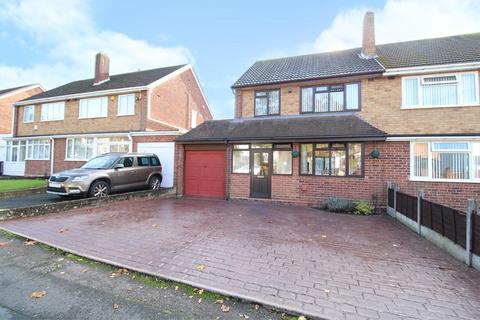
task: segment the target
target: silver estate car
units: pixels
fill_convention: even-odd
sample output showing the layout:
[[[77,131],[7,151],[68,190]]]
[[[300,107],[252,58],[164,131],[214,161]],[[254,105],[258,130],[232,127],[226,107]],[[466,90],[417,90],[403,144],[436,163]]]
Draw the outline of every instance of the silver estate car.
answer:
[[[143,153],[107,153],[94,158],[85,163],[82,167],[57,173],[50,177],[47,189],[47,193],[63,196],[84,195],[91,197],[104,197],[113,192],[123,191],[136,188],[147,187],[152,190],[159,190],[162,180],[162,167],[158,158],[155,154]]]

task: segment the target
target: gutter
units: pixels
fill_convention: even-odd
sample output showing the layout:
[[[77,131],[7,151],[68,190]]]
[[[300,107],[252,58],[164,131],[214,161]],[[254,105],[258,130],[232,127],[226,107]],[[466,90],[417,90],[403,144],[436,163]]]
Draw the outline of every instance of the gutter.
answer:
[[[177,139],[176,142],[180,144],[199,143],[203,143],[207,142],[214,143],[220,143],[225,141],[232,142],[257,141],[306,141],[304,142],[313,141],[387,141],[387,135],[383,135],[381,136],[353,136],[355,137],[347,136],[341,137],[335,136],[311,137],[297,137],[293,136],[289,137],[253,137],[231,138],[226,139],[224,138],[208,138],[191,140],[187,140]]]
[[[455,71],[476,69],[480,68],[480,62],[469,62],[467,63],[444,64],[434,65],[430,65],[410,67],[394,68],[386,69],[382,76],[406,75],[421,73],[427,73]]]
[[[54,167],[55,149],[55,142],[53,137],[50,138],[51,144],[51,151],[50,168],[50,176],[52,176],[54,172]]]

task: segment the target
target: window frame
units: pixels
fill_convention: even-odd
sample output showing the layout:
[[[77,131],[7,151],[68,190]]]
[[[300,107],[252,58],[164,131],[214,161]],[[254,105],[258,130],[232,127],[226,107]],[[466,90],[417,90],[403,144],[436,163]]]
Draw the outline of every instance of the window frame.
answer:
[[[106,137],[100,136],[102,137],[80,136],[75,137],[70,137],[65,140],[65,161],[73,161],[84,162],[90,160],[95,157],[99,156],[106,153],[98,153],[98,144],[108,144],[109,146],[114,145],[128,145],[128,152],[131,152],[132,148],[132,145],[127,136],[112,136]],[[91,139],[93,139],[93,151],[92,158],[86,159],[77,159],[68,157],[68,144],[69,140],[81,139],[82,138]],[[102,141],[99,142],[98,139],[102,139],[109,138],[107,139],[115,138],[119,138],[117,137],[124,138],[125,142],[113,141],[106,142]]]
[[[362,99],[361,81],[354,81],[352,82],[339,83],[335,84],[334,83],[330,84],[321,84],[305,86],[300,86],[299,99],[299,114],[323,114],[341,112],[356,112],[361,111],[362,107],[361,101]],[[343,86],[343,109],[339,111],[330,111],[330,92],[331,94],[330,88],[333,86],[339,86]],[[315,89],[319,87],[328,87],[328,104],[328,111],[323,111],[315,112],[315,96],[317,93]],[[358,84],[358,109],[347,109],[346,89],[347,85],[351,85],[352,84]],[[312,111],[302,111],[303,98],[303,94],[302,93],[303,89],[313,89],[312,100]]]
[[[33,123],[35,120],[35,105],[26,105],[28,106],[24,106],[23,119],[23,123]],[[26,121],[26,114],[27,110],[31,110],[33,114],[32,115],[32,119],[30,121]]]
[[[472,144],[475,143],[480,144],[480,141],[452,140],[416,140],[414,141],[410,141],[409,152],[410,150],[409,163],[409,180],[412,181],[435,182],[458,183],[480,183],[480,176],[475,179],[475,156],[474,149]],[[432,154],[433,152],[442,153],[469,153],[469,158],[468,167],[469,165],[468,179],[457,179],[437,178],[433,178]],[[427,160],[427,169],[428,175],[427,177],[417,176],[414,175],[414,146],[416,143],[421,144],[427,144],[428,153]],[[468,143],[468,149],[450,150],[443,149],[433,150],[433,143]]]
[[[25,160],[34,161],[42,161],[49,160],[51,159],[52,145],[51,140],[49,139],[29,139],[27,140],[26,141],[26,149]],[[34,147],[35,145],[34,141],[39,141],[38,146],[43,146],[44,150],[48,145],[48,157],[45,157],[45,152],[43,153],[44,157],[38,158],[34,158],[33,155],[33,150],[32,153],[32,157],[29,156],[29,149]],[[43,141],[43,143],[39,142]]]
[[[271,149],[272,151],[272,171],[271,169],[272,175],[283,176],[293,176],[293,170],[294,172],[293,165],[293,154],[292,156],[293,147],[292,143],[278,143],[274,143]],[[291,160],[290,164],[291,168],[291,173],[283,174],[278,173],[274,173],[274,160],[273,155],[275,151],[289,151],[291,155]],[[290,146],[287,148],[279,148],[278,145],[286,145],[288,144]]]
[[[427,74],[425,75],[403,76],[401,79],[401,109],[418,109],[441,108],[457,107],[474,106],[480,106],[479,74],[479,71],[468,71],[464,72],[444,73]],[[458,100],[456,104],[446,105],[437,105],[427,106],[423,105],[423,94],[422,87],[424,84],[424,78],[445,77],[449,76],[455,76],[457,85],[457,96]],[[465,74],[473,74],[475,77],[475,83],[476,101],[472,103],[462,103],[463,95],[460,84],[462,83],[461,76]],[[417,79],[417,89],[418,103],[415,105],[406,105],[406,90],[405,81],[408,79]],[[442,82],[445,83],[452,83],[450,82]]]
[[[299,143],[299,159],[298,172],[299,176],[317,177],[338,178],[365,178],[365,142],[348,142],[340,141],[338,142],[323,142]],[[328,148],[330,163],[330,169],[331,167],[331,158],[332,150],[336,149],[331,147],[334,144],[345,144],[345,165],[346,175],[341,176],[329,174],[330,175],[316,175],[315,168],[315,150],[321,150],[321,148],[317,148],[317,144],[328,144]],[[348,172],[350,171],[349,164],[349,144],[361,144],[361,175],[352,175]],[[312,155],[313,159],[312,164],[312,173],[310,174],[301,172],[301,144],[312,145]]]
[[[24,163],[26,159],[27,153],[27,140],[8,140],[10,141],[6,141],[5,148],[5,162],[17,164],[15,163]],[[22,147],[26,148],[25,149],[25,152],[23,161],[19,161]],[[17,161],[12,161],[13,157],[13,151],[15,151]],[[7,150],[10,149],[10,151]]]
[[[41,106],[41,114],[40,121],[42,122],[59,121],[63,121],[65,116],[65,101],[58,101],[60,102],[55,102],[43,103]],[[58,104],[62,106],[61,111],[62,109],[61,116],[61,117],[49,119],[50,118],[44,118],[44,108],[50,107]]]
[[[275,115],[280,115],[281,113],[281,88],[275,88],[275,89],[255,90],[253,99],[254,101],[254,117],[263,117]],[[257,113],[256,106],[257,94],[262,92],[266,92],[267,106],[267,114],[263,115],[258,115]],[[276,113],[272,113],[270,112],[269,93],[274,91],[278,91],[278,97],[279,95],[278,102],[278,112]]]
[[[264,143],[266,144],[270,144],[273,146],[270,148],[252,148],[252,144],[263,144],[261,143],[231,143],[231,154],[230,173],[232,174],[247,175],[251,175],[252,171],[251,165],[252,153],[255,151],[270,151],[272,159],[271,166],[271,175],[282,176],[292,176],[294,171],[293,166],[293,154],[291,161],[291,167],[292,169],[290,174],[279,174],[273,173],[273,151],[288,151],[293,152],[293,143]],[[233,153],[236,151],[249,151],[249,172],[247,173],[237,172],[233,172]],[[241,145],[248,146],[247,148],[239,149],[234,148],[235,145]],[[277,145],[289,145],[289,148],[278,148]]]
[[[95,97],[79,99],[78,110],[78,119],[86,119],[103,118],[107,118],[108,116],[108,111],[109,97],[107,96],[102,96],[98,97]],[[81,107],[82,101],[88,101],[86,102],[93,100],[103,100],[105,99],[106,100],[106,104],[105,115],[87,116],[82,116],[81,111],[82,108]],[[87,110],[88,108],[89,107],[87,103]]]
[[[118,95],[117,100],[117,116],[131,116],[135,115],[136,108],[135,103],[136,105],[136,97],[135,93],[128,93],[130,94],[126,94]],[[120,113],[120,98],[123,97],[127,97],[129,96],[133,96],[133,113]],[[107,111],[108,109],[108,103],[107,105]]]

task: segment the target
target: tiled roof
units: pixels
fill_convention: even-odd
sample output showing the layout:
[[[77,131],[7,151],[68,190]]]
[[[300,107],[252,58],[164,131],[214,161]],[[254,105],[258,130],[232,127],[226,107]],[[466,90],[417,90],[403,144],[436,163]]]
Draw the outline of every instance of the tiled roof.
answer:
[[[357,116],[353,114],[337,114],[335,115],[308,115],[273,117],[206,121],[187,133],[177,138],[177,142],[224,141],[249,141],[253,140],[286,141],[311,139],[320,140],[354,140],[358,141],[365,140],[385,140],[386,133],[374,127]]]
[[[30,86],[32,85],[23,85],[25,86],[13,87],[15,88],[1,89],[0,92],[0,96],[7,93],[20,89],[25,88]]]
[[[110,75],[110,80],[94,86],[94,79],[88,79],[71,82],[53,89],[36,95],[23,100],[24,101],[34,100],[74,94],[85,93],[108,90],[146,86],[155,81],[160,79],[173,72],[183,67],[185,65],[179,65],[177,66],[173,66],[148,70],[134,72],[115,75]]]
[[[233,88],[240,87],[324,78],[371,73],[378,73],[383,72],[385,68],[396,68],[443,64],[448,64],[480,61],[480,33],[446,37],[377,45],[378,58],[374,59],[364,59],[360,57],[361,48],[331,52],[298,56],[277,59],[257,61],[233,84]]]

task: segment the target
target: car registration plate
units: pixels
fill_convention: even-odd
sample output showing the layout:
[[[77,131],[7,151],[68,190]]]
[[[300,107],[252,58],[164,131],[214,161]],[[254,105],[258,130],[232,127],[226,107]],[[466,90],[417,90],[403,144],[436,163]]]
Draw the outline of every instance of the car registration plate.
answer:
[[[61,187],[61,183],[55,182],[49,182],[49,187],[55,188],[59,188]]]

